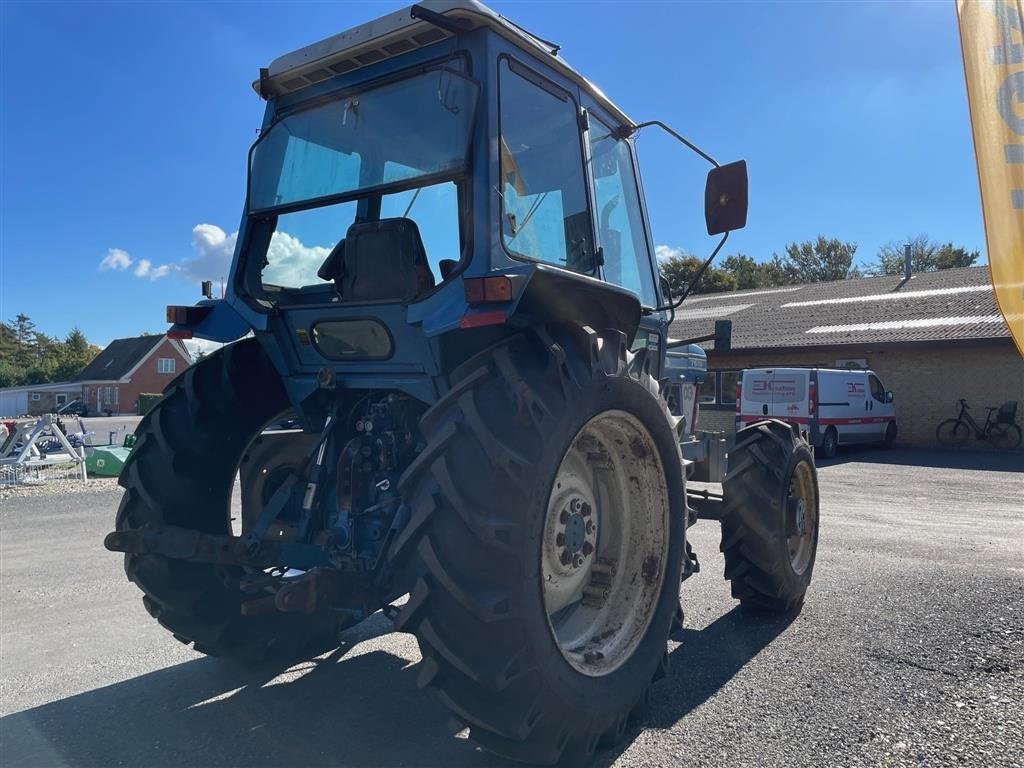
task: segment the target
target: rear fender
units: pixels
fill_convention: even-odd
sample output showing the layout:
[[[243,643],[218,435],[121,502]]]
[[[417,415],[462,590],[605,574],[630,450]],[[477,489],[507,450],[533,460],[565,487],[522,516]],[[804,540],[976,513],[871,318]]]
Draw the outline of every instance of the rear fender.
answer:
[[[537,263],[525,269],[524,284],[507,312],[513,326],[524,320],[531,324],[539,322],[566,323],[598,329],[614,328],[624,332],[630,345],[636,336],[641,316],[641,306],[637,297],[630,291],[597,279]]]

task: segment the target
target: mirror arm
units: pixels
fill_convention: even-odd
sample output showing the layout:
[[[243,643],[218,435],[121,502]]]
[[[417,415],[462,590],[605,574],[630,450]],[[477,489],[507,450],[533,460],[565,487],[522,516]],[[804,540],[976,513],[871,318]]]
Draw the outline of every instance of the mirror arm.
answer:
[[[702,265],[692,280],[688,284],[678,300],[672,301],[670,296],[668,304],[659,307],[654,311],[663,311],[670,310],[673,314],[673,320],[675,310],[679,307],[692,291],[692,290],[724,245],[727,240],[729,232],[725,232],[714,250]]]
[[[657,126],[700,156],[706,160],[715,167],[720,167],[718,162],[712,157],[664,123],[658,120],[651,120],[631,126],[626,125],[620,126],[612,131],[612,136],[616,139],[622,139],[627,138],[633,135],[643,128],[650,126]]]

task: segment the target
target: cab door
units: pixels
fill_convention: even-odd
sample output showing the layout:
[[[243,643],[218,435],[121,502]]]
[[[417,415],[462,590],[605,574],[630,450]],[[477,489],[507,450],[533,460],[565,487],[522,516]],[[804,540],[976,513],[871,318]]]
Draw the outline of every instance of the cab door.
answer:
[[[869,402],[870,424],[870,429],[865,431],[871,435],[873,440],[883,441],[889,422],[894,418],[894,409],[892,403],[887,402],[886,390],[880,380],[875,374],[871,373],[867,375],[870,394]]]
[[[581,120],[585,133],[586,160],[593,196],[593,208],[600,258],[600,275],[606,281],[636,293],[644,309],[654,309],[660,305],[660,294],[657,288],[654,253],[642,197],[637,163],[631,141],[612,136],[613,121],[602,113],[599,107],[584,95],[580,95],[586,112]],[[654,361],[661,358],[665,327],[663,312],[642,315],[636,343],[648,349]]]

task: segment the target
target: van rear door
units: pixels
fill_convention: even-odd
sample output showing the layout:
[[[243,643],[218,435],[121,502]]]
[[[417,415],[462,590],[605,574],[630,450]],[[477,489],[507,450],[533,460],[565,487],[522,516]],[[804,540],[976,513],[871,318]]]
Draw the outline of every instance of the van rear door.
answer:
[[[748,369],[743,372],[740,397],[739,422],[737,426],[741,428],[753,422],[770,416],[772,408],[772,386],[774,371],[770,369]]]
[[[775,369],[772,384],[772,402],[770,413],[772,417],[786,421],[790,423],[806,425],[809,417],[808,406],[808,388],[809,370],[791,369]]]

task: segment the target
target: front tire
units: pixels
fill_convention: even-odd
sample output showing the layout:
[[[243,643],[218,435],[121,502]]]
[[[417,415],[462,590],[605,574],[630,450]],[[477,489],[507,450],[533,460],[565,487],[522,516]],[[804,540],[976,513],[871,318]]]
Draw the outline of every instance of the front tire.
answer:
[[[816,556],[819,522],[819,501],[817,475],[810,447],[793,428],[779,421],[761,421],[737,432],[736,447],[729,453],[729,467],[723,486],[725,502],[721,523],[722,531],[721,549],[725,557],[725,576],[731,583],[732,594],[744,607],[783,613],[795,613],[801,609],[811,579]]]
[[[172,525],[213,534],[230,534],[230,503],[236,472],[247,448],[269,420],[289,405],[279,377],[255,340],[244,340],[225,347],[194,365],[170,384],[136,429],[137,442],[118,480],[125,490],[115,521],[118,532],[148,526]],[[124,561],[126,576],[142,590],[146,610],[179,640],[206,654],[253,662],[275,659],[291,660],[320,653],[336,645],[340,620],[332,614],[241,613],[242,603],[255,597],[230,585],[241,569],[219,569],[213,565],[174,559],[154,554],[127,554]]]
[[[969,426],[963,421],[959,419],[947,419],[939,424],[936,430],[936,438],[939,443],[950,446],[961,446],[966,443],[970,436],[971,430]]]
[[[585,328],[582,335],[553,338],[543,331],[515,337],[473,358],[453,374],[452,390],[424,415],[420,427],[429,445],[402,478],[401,489],[413,516],[395,546],[394,559],[412,558],[422,572],[395,627],[415,633],[423,656],[418,683],[431,686],[480,746],[506,757],[531,763],[586,762],[600,744],[614,743],[626,731],[627,719],[665,663],[667,638],[677,606],[685,537],[685,510],[680,456],[670,418],[650,376],[630,373],[624,335],[615,330],[598,334]],[[631,614],[622,598],[630,592],[641,609]],[[617,476],[616,482],[601,480],[603,471]],[[610,570],[600,559],[619,560]],[[632,540],[642,541],[639,550],[628,549]],[[632,525],[635,536],[620,535]]]

